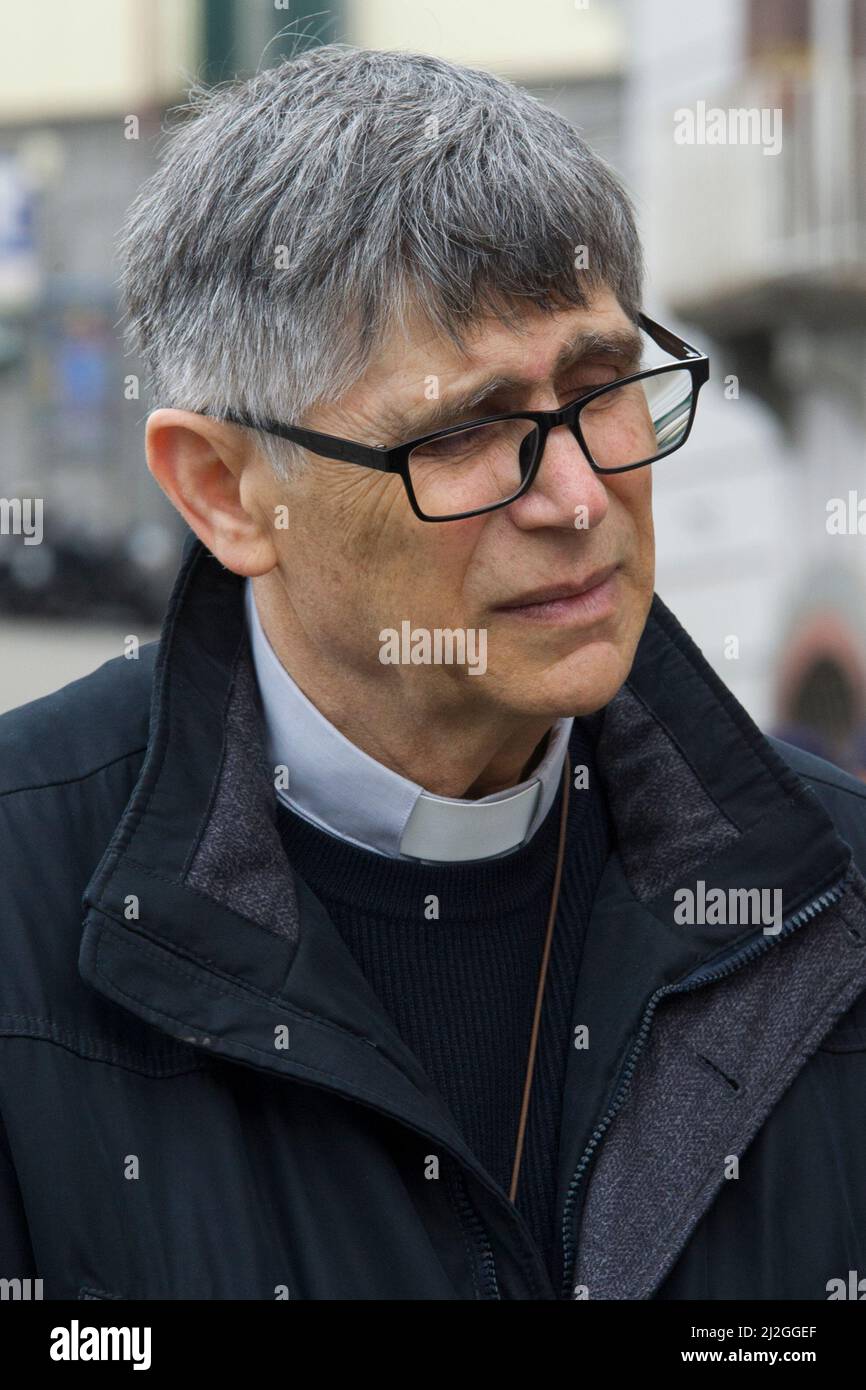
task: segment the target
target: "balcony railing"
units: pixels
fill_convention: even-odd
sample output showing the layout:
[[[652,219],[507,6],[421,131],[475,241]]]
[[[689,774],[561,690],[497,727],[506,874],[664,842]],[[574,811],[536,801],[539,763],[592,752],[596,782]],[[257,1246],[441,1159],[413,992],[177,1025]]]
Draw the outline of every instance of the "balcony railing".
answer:
[[[850,68],[832,81],[756,74],[713,98],[696,98],[690,107],[668,110],[658,124],[654,154],[655,188],[648,201],[660,290],[672,306],[688,313],[722,300],[735,307],[757,290],[778,291],[780,295],[834,288],[862,301],[866,313],[866,67]],[[693,134],[694,143],[678,143],[673,134],[678,123],[681,136]],[[694,113],[693,129],[679,113],[684,109]],[[771,152],[780,136],[778,153]],[[721,135],[723,143],[709,143]]]

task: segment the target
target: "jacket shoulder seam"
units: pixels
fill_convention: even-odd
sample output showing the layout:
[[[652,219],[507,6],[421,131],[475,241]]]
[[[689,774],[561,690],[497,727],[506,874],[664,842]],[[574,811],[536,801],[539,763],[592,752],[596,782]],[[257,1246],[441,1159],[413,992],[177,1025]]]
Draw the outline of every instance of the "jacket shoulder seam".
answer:
[[[129,750],[74,777],[60,778],[56,780],[10,787],[0,791],[0,798],[32,791],[47,790],[58,787],[71,785],[88,779],[124,760],[146,752],[147,744]]]
[[[814,783],[825,786],[833,790],[846,793],[858,799],[866,799],[866,786],[865,784],[862,791],[858,788],[851,787],[843,783],[832,780],[807,773],[800,773],[801,778],[808,783]]]
[[[64,1030],[51,1020],[24,1014],[0,1014],[0,1036],[39,1042],[59,1047],[87,1061],[93,1061],[141,1074],[153,1076],[172,1076],[202,1069],[208,1061],[198,1055],[187,1056],[172,1054],[170,1049],[155,1047],[152,1054],[130,1048],[119,1048],[97,1038]]]

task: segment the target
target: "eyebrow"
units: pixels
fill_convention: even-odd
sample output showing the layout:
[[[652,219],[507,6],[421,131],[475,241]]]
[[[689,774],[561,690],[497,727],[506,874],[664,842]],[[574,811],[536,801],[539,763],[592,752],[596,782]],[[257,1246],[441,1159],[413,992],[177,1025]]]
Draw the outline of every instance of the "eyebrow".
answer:
[[[497,374],[486,378],[472,388],[446,395],[430,403],[427,409],[418,411],[386,408],[383,414],[383,427],[389,438],[397,442],[405,441],[457,423],[471,423],[473,418],[483,418],[483,412],[472,417],[468,413],[497,393],[506,390],[518,390],[533,384],[522,378]],[[554,363],[553,372],[557,373],[589,357],[600,356],[622,359],[628,368],[639,363],[643,348],[642,336],[636,328],[612,331],[583,331],[574,335],[563,344]]]

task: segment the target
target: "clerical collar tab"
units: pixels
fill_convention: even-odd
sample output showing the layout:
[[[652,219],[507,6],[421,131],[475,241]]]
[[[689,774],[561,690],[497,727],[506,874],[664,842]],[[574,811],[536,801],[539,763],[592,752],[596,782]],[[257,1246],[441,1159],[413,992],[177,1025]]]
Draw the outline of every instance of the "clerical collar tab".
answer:
[[[495,857],[519,846],[526,838],[541,795],[541,783],[536,781],[529,786],[514,790],[514,794],[494,802],[476,802],[435,797],[423,792],[418,798],[407,822],[400,844],[401,855],[440,862],[457,862]]]

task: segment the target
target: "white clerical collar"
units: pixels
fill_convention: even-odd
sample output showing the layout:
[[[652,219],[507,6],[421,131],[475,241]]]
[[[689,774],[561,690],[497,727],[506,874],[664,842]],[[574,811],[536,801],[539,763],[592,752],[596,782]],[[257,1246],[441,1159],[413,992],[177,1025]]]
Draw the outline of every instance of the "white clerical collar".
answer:
[[[352,743],[310,702],[280,662],[265,634],[254,599],[252,581],[246,580],[246,612],[252,655],[263,706],[270,762],[288,768],[288,787],[277,792],[282,802],[293,811],[333,835],[388,857],[443,862],[487,859],[515,850],[533,835],[551,808],[561,777],[574,718],[561,718],[553,725],[544,756],[529,778],[515,787],[474,800],[445,798],[431,793],[383,765]]]

